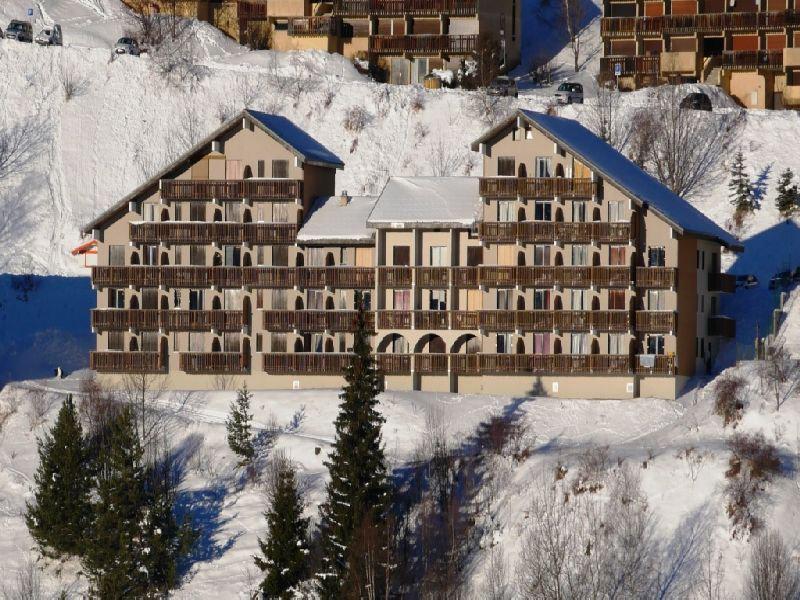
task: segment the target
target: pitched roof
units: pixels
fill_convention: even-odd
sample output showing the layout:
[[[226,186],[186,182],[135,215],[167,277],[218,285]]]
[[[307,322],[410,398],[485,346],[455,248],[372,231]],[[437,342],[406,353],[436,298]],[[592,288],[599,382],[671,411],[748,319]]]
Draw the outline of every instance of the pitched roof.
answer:
[[[377,201],[377,197],[350,197],[346,205],[342,205],[340,196],[316,198],[309,214],[297,235],[297,242],[302,243],[336,243],[351,244],[372,243],[375,233],[374,229],[367,226],[367,218]]]
[[[159,180],[168,177],[177,171],[188,167],[196,159],[209,153],[211,143],[241,123],[243,119],[247,119],[257,127],[297,154],[303,161],[309,164],[339,169],[344,169],[344,163],[335,155],[289,120],[283,117],[246,109],[226,122],[181,156],[81,228],[81,233],[86,234],[127,208],[129,202],[158,189]]]
[[[691,204],[670,190],[615,149],[574,120],[521,109],[517,113],[546,135],[552,139],[635,200],[651,209],[681,233],[712,239],[739,252],[744,247],[735,237],[720,227]],[[518,117],[513,117],[485,134],[473,143],[472,150],[477,150],[480,144],[491,142]]]
[[[472,177],[392,177],[388,181],[368,219],[368,225],[378,228],[391,228],[393,223],[402,223],[407,226],[448,227],[470,227],[480,219],[481,201],[479,194],[478,178]]]

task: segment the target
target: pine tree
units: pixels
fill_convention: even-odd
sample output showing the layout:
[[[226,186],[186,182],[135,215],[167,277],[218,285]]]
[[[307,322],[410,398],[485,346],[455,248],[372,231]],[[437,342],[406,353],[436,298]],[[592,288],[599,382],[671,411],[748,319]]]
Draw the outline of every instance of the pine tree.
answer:
[[[788,219],[795,211],[798,207],[799,194],[797,185],[792,183],[794,175],[791,169],[787,168],[780,176],[777,188],[776,206],[782,217]]]
[[[729,197],[735,209],[735,218],[740,225],[745,215],[752,212],[758,208],[758,204],[754,194],[752,185],[746,172],[743,155],[741,150],[736,153],[731,170],[731,179],[729,183],[730,194]]]
[[[346,385],[340,395],[341,402],[335,425],[336,433],[334,446],[326,464],[330,473],[330,481],[326,487],[327,499],[320,508],[321,517],[320,528],[323,556],[322,572],[317,574],[322,598],[337,598],[349,595],[355,591],[346,589],[352,580],[348,568],[348,559],[358,532],[382,526],[388,509],[389,488],[382,444],[381,427],[385,419],[376,410],[381,384],[369,342],[372,332],[368,329],[365,312],[360,293],[356,294],[358,310],[356,332],[354,336],[354,357],[345,372]],[[378,531],[376,538],[381,539],[382,535]]]
[[[89,499],[91,487],[88,451],[71,394],[61,407],[55,424],[48,434],[38,441],[39,465],[34,476],[36,486],[34,503],[27,505],[26,523],[32,535],[44,553],[80,555],[84,548],[84,536],[91,517],[91,507]]]
[[[93,594],[102,598],[142,597],[148,592],[149,586],[147,532],[149,528],[145,486],[145,472],[142,462],[143,452],[136,430],[132,411],[126,407],[111,425],[108,453],[104,458],[108,475],[99,481],[98,490],[99,499],[95,507],[95,518],[85,559],[86,567],[91,577]]]
[[[250,402],[252,395],[245,384],[237,393],[237,398],[230,406],[230,415],[226,420],[227,438],[230,449],[236,454],[241,457],[240,464],[248,464],[255,454],[250,430],[252,418],[250,411]]]
[[[259,545],[264,558],[255,557],[256,564],[266,574],[261,586],[263,598],[293,598],[292,591],[301,581],[305,575],[309,552],[306,545],[306,537],[309,519],[302,517],[303,507],[303,500],[297,487],[294,469],[286,459],[277,459],[274,487],[270,509],[265,514],[268,527],[268,536],[266,541],[259,539]]]

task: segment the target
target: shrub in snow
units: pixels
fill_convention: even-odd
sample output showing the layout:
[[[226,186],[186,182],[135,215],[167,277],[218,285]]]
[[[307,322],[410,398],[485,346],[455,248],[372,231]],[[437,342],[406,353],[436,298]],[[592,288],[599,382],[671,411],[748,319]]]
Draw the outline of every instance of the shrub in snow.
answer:
[[[775,407],[778,412],[785,402],[794,397],[800,389],[800,364],[783,345],[776,345],[768,349],[765,359],[761,365],[761,371],[762,381],[766,392],[772,395],[775,403]]]
[[[575,479],[572,484],[572,492],[577,495],[586,492],[595,492],[602,489],[609,464],[609,450],[608,446],[597,446],[588,448],[578,456],[579,464]]]
[[[60,76],[60,81],[66,102],[85,93],[89,86],[88,79],[81,73],[76,65],[69,61],[65,60],[61,65]]]
[[[762,522],[758,514],[758,506],[766,485],[780,470],[781,463],[777,450],[773,444],[767,442],[763,434],[759,432],[754,434],[736,433],[729,438],[727,445],[731,452],[728,469],[725,474],[728,479],[726,494],[728,501],[726,510],[734,528],[734,536],[742,535],[760,529]]]
[[[366,127],[370,119],[369,115],[363,107],[359,106],[353,106],[346,111],[343,122],[343,126],[346,131],[353,133],[359,133]]]
[[[744,597],[748,600],[791,600],[800,597],[800,572],[791,552],[777,531],[767,531],[760,534],[752,545],[747,583]]]
[[[744,378],[736,375],[725,375],[718,379],[715,386],[715,397],[714,412],[723,418],[723,422],[724,426],[731,424],[735,427],[741,418],[747,391],[747,383]]]

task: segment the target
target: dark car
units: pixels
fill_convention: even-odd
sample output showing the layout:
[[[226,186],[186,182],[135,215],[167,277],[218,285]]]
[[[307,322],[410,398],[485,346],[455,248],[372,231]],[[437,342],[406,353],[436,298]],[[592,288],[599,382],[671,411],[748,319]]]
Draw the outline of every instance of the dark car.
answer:
[[[695,92],[688,95],[681,101],[680,106],[681,109],[699,110],[708,111],[712,111],[712,104],[710,99],[707,94],[700,92]]]
[[[509,96],[518,97],[518,88],[515,80],[507,76],[499,76],[494,79],[487,88],[487,94],[491,96]]]
[[[33,43],[33,31],[31,23],[26,21],[12,20],[6,29],[5,34],[6,38],[22,42]]]
[[[791,271],[787,270],[778,273],[770,279],[769,285],[769,289],[772,290],[776,289],[780,287],[788,287],[792,280],[792,275]]]
[[[757,287],[759,283],[758,278],[754,275],[737,275],[736,278],[736,287],[748,288],[752,288]]]

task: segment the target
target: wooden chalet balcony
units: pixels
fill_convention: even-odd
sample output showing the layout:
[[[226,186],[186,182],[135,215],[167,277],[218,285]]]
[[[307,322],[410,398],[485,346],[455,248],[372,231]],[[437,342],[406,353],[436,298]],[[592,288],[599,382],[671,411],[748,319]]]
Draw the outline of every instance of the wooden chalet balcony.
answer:
[[[480,267],[453,267],[453,283],[458,288],[466,289],[478,287],[479,273]]]
[[[480,315],[479,311],[453,311],[451,314],[451,318],[452,328],[456,330],[478,330],[480,325]]]
[[[176,200],[202,200],[239,201],[244,199],[262,201],[268,200],[289,201],[302,198],[303,190],[303,184],[302,180],[280,179],[213,180],[195,180],[161,179],[160,184],[161,198],[168,201]]]
[[[637,267],[635,271],[636,277],[636,285],[640,287],[651,288],[675,288],[677,283],[677,269],[669,267]]]
[[[619,56],[605,57],[601,58],[600,67],[600,72],[614,74],[618,64],[621,76],[658,76],[660,72],[660,58],[657,54],[652,56]]]
[[[164,371],[164,366],[160,352],[125,352],[103,351],[92,351],[90,355],[90,368],[100,373],[158,373]]]
[[[613,17],[601,18],[601,37],[628,37],[636,35],[683,35],[700,33],[749,32],[765,30],[777,30],[800,25],[800,12],[793,10],[767,12],[715,13],[637,17]]]
[[[345,289],[370,289],[375,287],[375,272],[373,267],[343,267],[298,267],[298,286],[308,288],[320,288],[327,287]]]
[[[447,374],[449,369],[449,354],[442,354],[430,353],[428,354],[414,354],[413,359],[414,371],[420,374],[433,374],[440,375]]]
[[[675,357],[666,355],[636,355],[634,358],[634,366],[636,374],[645,375],[674,375],[676,370]],[[646,361],[653,359],[653,366],[646,366]]]
[[[383,353],[375,355],[377,364],[379,370],[386,375],[405,375],[410,374],[412,362],[412,355],[408,354],[388,354]]]
[[[504,177],[482,177],[479,182],[479,195],[486,198],[513,198],[517,197],[532,198],[591,198],[597,194],[597,183],[588,178],[526,178]]]
[[[677,313],[670,311],[637,311],[635,314],[635,327],[637,331],[652,333],[670,333],[676,331],[677,323]]]
[[[428,288],[449,288],[450,272],[450,267],[415,267],[415,285],[419,287]]]
[[[316,37],[339,36],[341,29],[341,19],[337,17],[325,16],[320,16],[316,17],[297,17],[289,19],[288,26],[288,35],[294,37]]]
[[[388,288],[411,288],[413,280],[413,272],[411,267],[403,266],[384,266],[378,268],[378,279],[379,285]]]
[[[378,329],[399,329],[408,330],[412,329],[412,311],[389,311],[383,310],[378,312]]]
[[[266,2],[251,2],[238,0],[236,3],[237,11],[237,16],[240,21],[244,21],[256,19],[267,19],[267,6]]]
[[[226,352],[211,352],[207,353],[180,353],[180,369],[186,373],[195,374],[239,374],[247,372],[246,357],[242,353]]]
[[[713,336],[719,336],[727,338],[736,338],[736,321],[732,318],[719,315],[715,315],[708,318],[708,335]]]
[[[552,355],[484,354],[480,354],[479,359],[479,366],[480,374],[569,374],[580,375],[603,374],[631,374],[631,358],[627,355]]]
[[[708,288],[710,292],[735,293],[736,287],[736,281],[735,276],[721,273],[710,273],[708,279]]]
[[[333,7],[333,14],[350,17],[358,17],[375,16],[382,17],[410,15],[417,16],[436,16],[443,14],[454,16],[473,16],[477,14],[477,0],[334,0]]]
[[[783,50],[756,50],[754,51],[727,51],[722,53],[722,68],[730,70],[758,70],[783,71]]]
[[[379,329],[436,330],[446,329],[474,331],[482,330],[490,332],[537,331],[585,331],[626,332],[632,329],[630,312],[624,310],[610,311],[494,310],[483,311],[378,311]]]
[[[296,330],[306,332],[321,332],[325,331],[338,332],[356,332],[357,311],[343,310],[302,310],[298,311],[286,310],[263,310],[263,329],[272,332],[288,332]],[[374,327],[374,317],[373,313],[367,313],[367,323],[370,328]]]
[[[264,245],[293,244],[296,240],[298,226],[294,223],[239,223],[217,222],[202,223],[196,222],[143,222],[145,223],[130,223],[130,240],[135,243],[196,244],[206,245],[215,242],[222,244],[240,244],[244,243]]]
[[[244,323],[244,315],[243,311],[221,310],[161,310],[139,309],[130,310],[124,309],[94,309],[91,314],[92,328],[99,331],[114,330],[126,330],[201,331],[207,331],[211,330],[232,332],[241,330]]]
[[[479,224],[479,233],[482,240],[491,243],[534,243],[559,241],[569,243],[588,243],[592,242],[607,243],[627,243],[632,239],[633,229],[631,222],[612,223],[606,222],[583,222],[520,221],[522,222],[483,222]]]
[[[418,311],[413,311],[413,321],[414,329],[423,330],[440,330],[449,328],[449,311],[423,310]]]
[[[295,267],[258,267],[254,268],[243,268],[242,285],[259,289],[283,289],[295,287],[299,285],[299,269]]]
[[[369,52],[373,54],[392,55],[470,55],[476,52],[478,44],[478,35],[472,35],[376,35],[369,37]]]
[[[275,375],[286,374],[327,375],[342,376],[344,370],[350,365],[353,355],[341,353],[268,353],[263,355],[263,368],[266,373]]]

